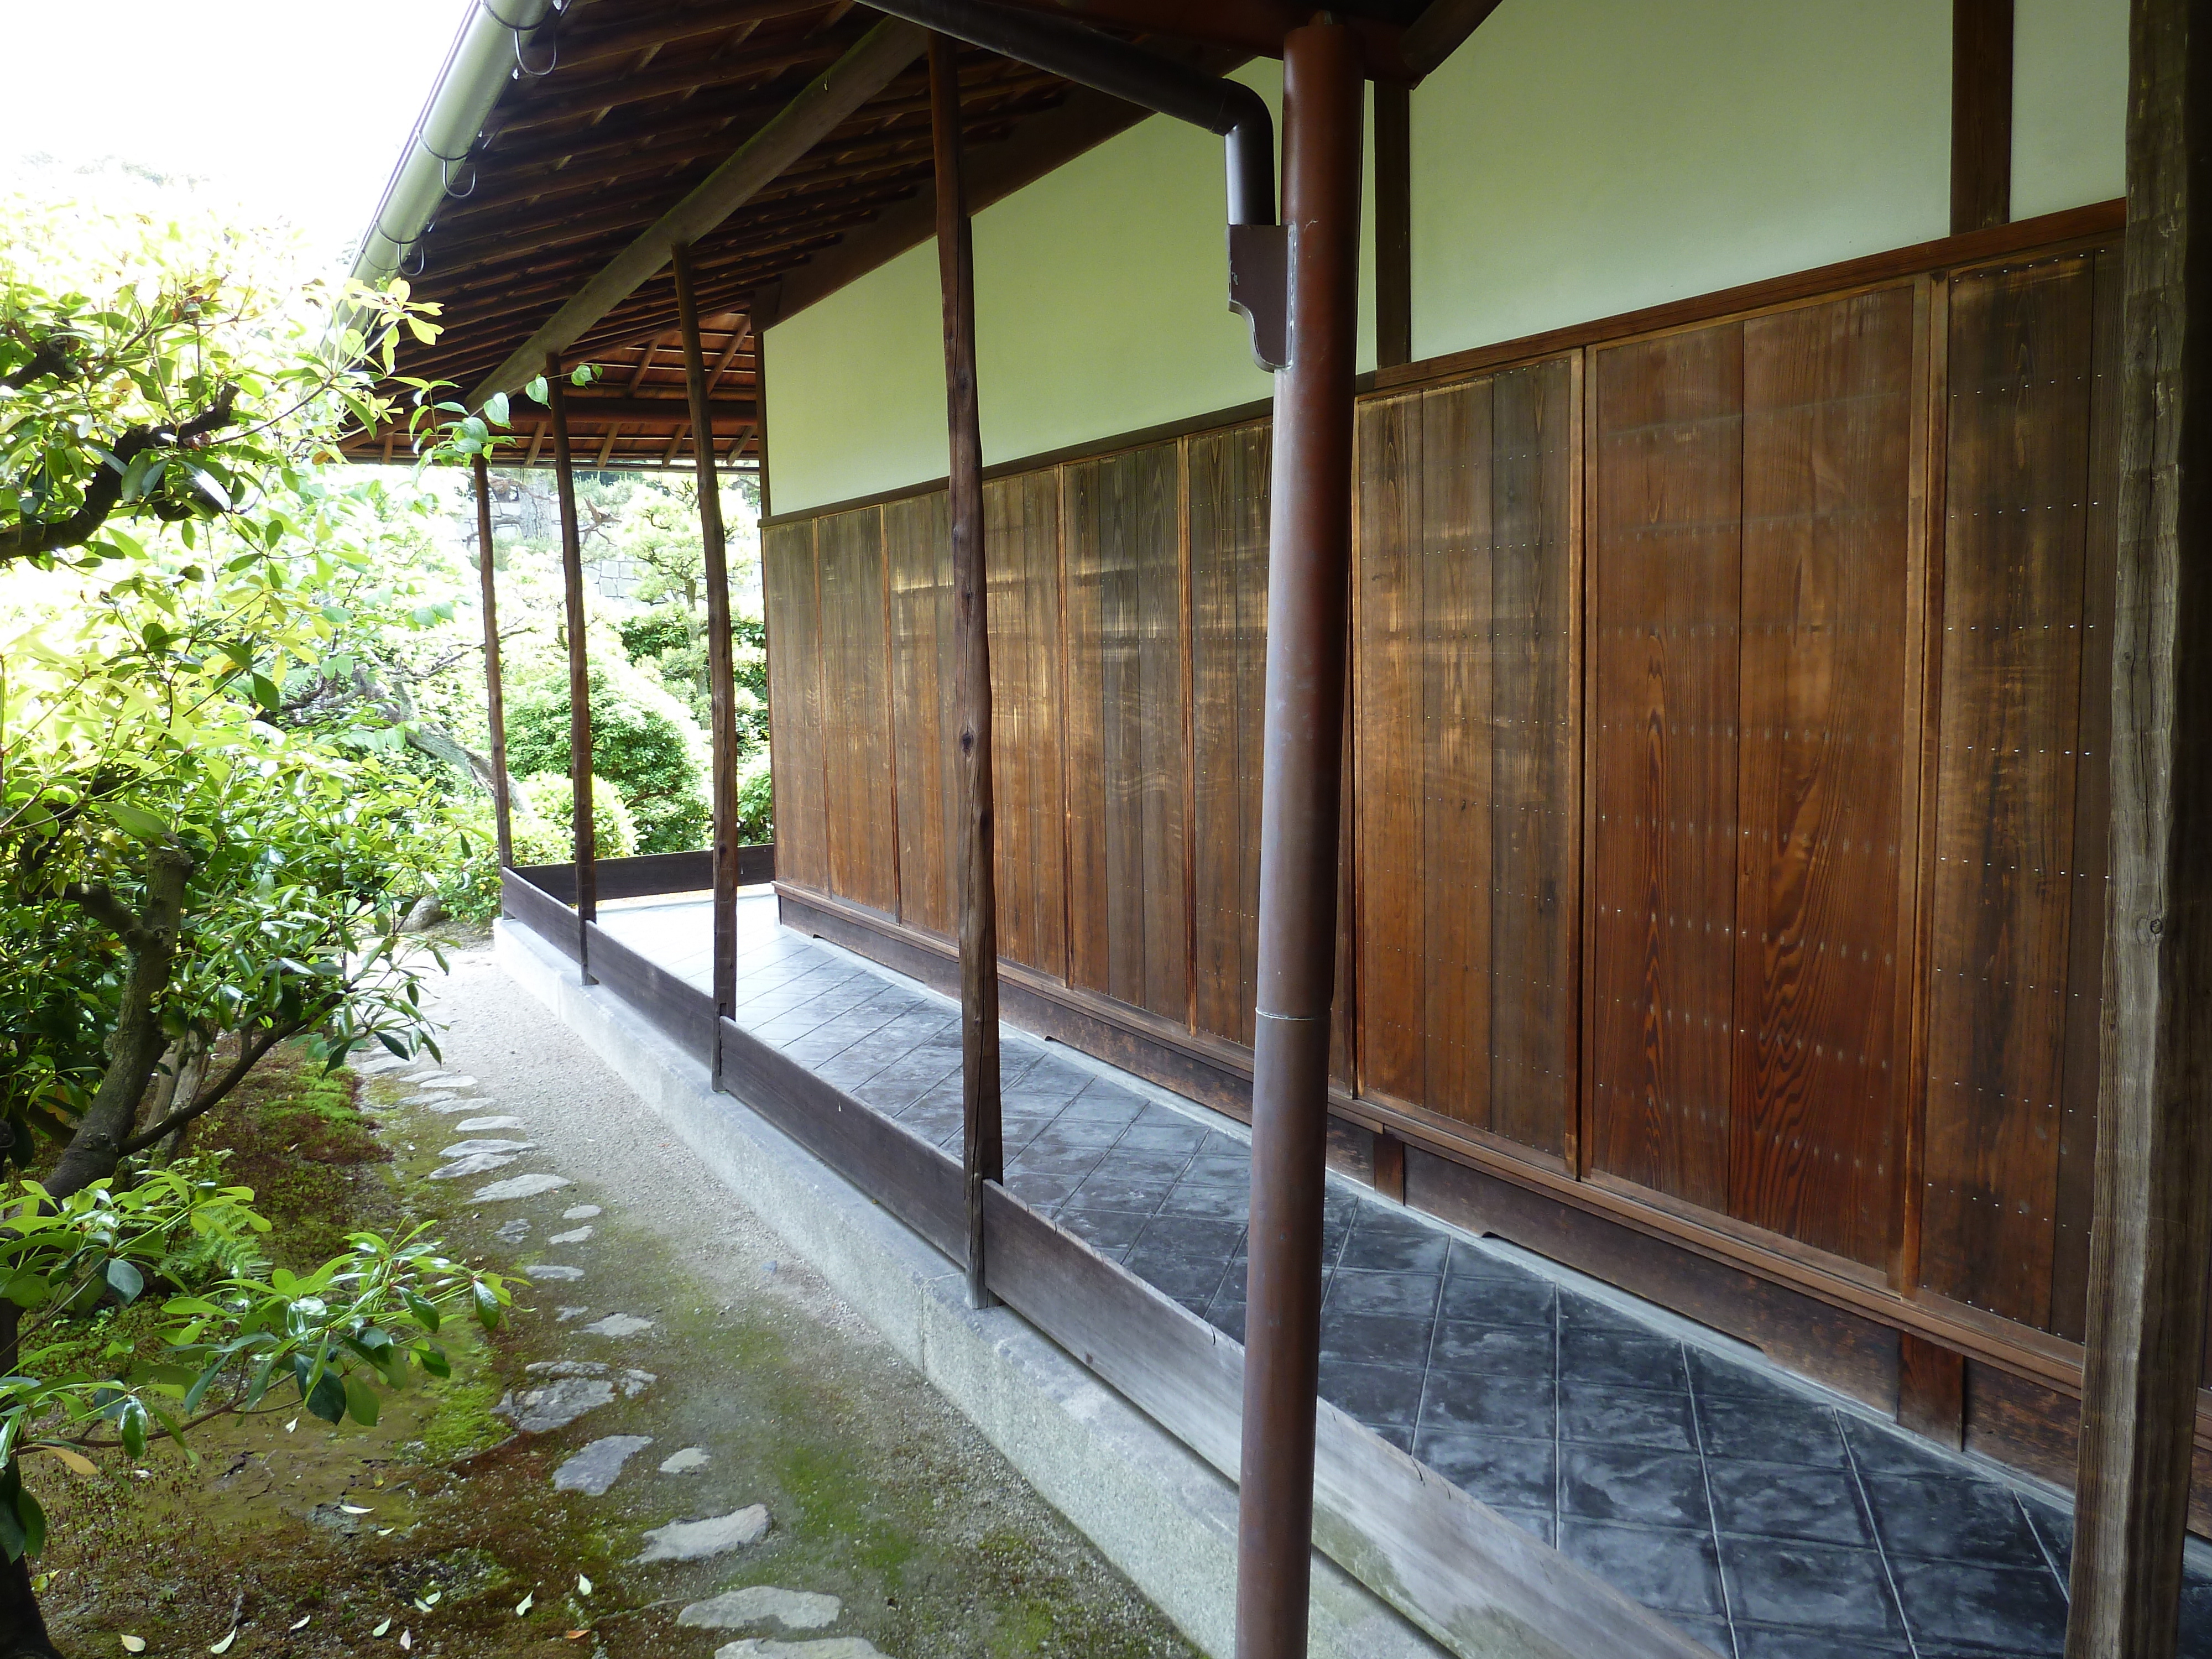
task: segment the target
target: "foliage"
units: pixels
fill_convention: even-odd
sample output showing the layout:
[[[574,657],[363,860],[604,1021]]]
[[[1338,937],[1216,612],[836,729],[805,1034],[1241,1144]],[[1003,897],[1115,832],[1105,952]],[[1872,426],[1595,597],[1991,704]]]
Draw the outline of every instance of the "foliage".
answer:
[[[569,778],[558,774],[543,774],[520,780],[513,796],[512,830],[517,865],[566,863],[574,861],[574,795]],[[627,858],[640,851],[638,830],[617,787],[608,779],[592,778],[592,826],[595,858]]]
[[[89,1474],[86,1450],[117,1446],[136,1462],[153,1437],[177,1437],[214,1416],[301,1407],[328,1422],[376,1423],[381,1392],[404,1389],[412,1370],[444,1377],[451,1366],[436,1338],[446,1318],[467,1313],[495,1329],[512,1297],[502,1279],[448,1260],[420,1227],[395,1240],[365,1232],[350,1236],[351,1250],[303,1276],[258,1266],[247,1245],[270,1224],[252,1209],[253,1193],[182,1170],[167,1170],[119,1190],[103,1180],[60,1199],[27,1181],[0,1224],[0,1293],[21,1314],[15,1374],[0,1379],[0,1554],[11,1563],[42,1550],[44,1515],[20,1479],[19,1456],[46,1452]],[[76,1334],[110,1304],[135,1304],[142,1296],[163,1296],[150,1331],[155,1352],[118,1340],[92,1352]],[[204,1282],[209,1264],[253,1267]]]
[[[769,752],[764,747],[741,763],[738,776],[737,799],[739,841],[745,844],[764,844],[774,841],[772,779]]]
[[[593,765],[618,791],[636,822],[636,851],[646,853],[686,850],[703,846],[711,811],[705,795],[705,736],[680,702],[635,672],[594,663],[590,681]],[[509,769],[519,774],[566,772],[568,765],[570,702],[566,678],[547,678],[522,690],[508,708],[507,750]]]

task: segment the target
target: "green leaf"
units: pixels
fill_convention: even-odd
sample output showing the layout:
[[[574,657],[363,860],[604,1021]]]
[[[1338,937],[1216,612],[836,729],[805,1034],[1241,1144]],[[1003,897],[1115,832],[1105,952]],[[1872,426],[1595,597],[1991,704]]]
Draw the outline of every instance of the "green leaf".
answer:
[[[19,1486],[15,1499],[15,1510],[24,1540],[23,1553],[34,1558],[42,1553],[47,1533],[46,1516],[35,1495],[26,1486]]]
[[[106,1280],[126,1305],[135,1301],[143,1290],[145,1282],[142,1272],[129,1261],[118,1257],[110,1259],[106,1265],[105,1274]]]
[[[161,817],[138,806],[122,801],[106,802],[103,809],[106,817],[127,834],[143,841],[156,842],[167,834],[167,825]]]
[[[579,387],[588,386],[595,377],[596,370],[592,365],[586,364],[579,366],[570,373],[571,383]]]
[[[503,427],[508,425],[510,411],[508,396],[503,392],[495,392],[486,399],[483,407],[483,414],[491,423]]]
[[[416,1357],[423,1370],[433,1376],[442,1379],[451,1376],[450,1361],[443,1351],[434,1345],[425,1343],[416,1350]]]
[[[339,1422],[346,1413],[348,1397],[346,1387],[335,1372],[326,1369],[307,1397],[307,1408],[315,1415],[332,1424]]]
[[[119,1434],[127,1455],[136,1462],[144,1455],[148,1428],[148,1417],[144,1407],[135,1399],[127,1399],[122,1403],[118,1423]]]
[[[545,405],[550,400],[550,390],[546,376],[541,374],[532,378],[524,389],[525,395],[533,401]]]
[[[403,1299],[410,1313],[424,1329],[434,1334],[440,1328],[441,1316],[435,1306],[412,1289],[403,1290]]]
[[[357,1373],[349,1373],[343,1382],[343,1395],[346,1410],[361,1425],[373,1427],[378,1420],[380,1404],[376,1391]]]

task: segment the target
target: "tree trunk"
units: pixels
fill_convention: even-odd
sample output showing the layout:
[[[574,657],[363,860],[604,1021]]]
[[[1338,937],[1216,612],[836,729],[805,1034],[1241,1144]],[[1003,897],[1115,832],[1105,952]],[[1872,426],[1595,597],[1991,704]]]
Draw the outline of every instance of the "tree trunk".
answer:
[[[0,1562],[0,1659],[63,1659],[47,1633],[31,1581],[31,1560],[27,1555],[12,1563]]]

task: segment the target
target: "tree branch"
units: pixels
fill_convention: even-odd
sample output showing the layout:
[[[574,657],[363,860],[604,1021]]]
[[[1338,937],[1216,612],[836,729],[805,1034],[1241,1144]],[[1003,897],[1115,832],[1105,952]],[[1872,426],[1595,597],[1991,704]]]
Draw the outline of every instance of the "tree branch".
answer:
[[[126,1156],[144,1150],[210,1111],[233,1091],[275,1045],[311,1027],[330,1011],[326,1004],[313,1015],[257,1034],[252,1041],[241,1036],[238,1056],[231,1066],[200,1091],[186,1106],[171,1112],[148,1128],[129,1137],[118,1146],[118,1155]]]
[[[112,447],[117,465],[102,463],[85,483],[81,504],[69,517],[58,520],[25,520],[0,533],[0,562],[39,556],[82,544],[100,528],[119,502],[125,471],[137,457],[155,447],[193,447],[208,434],[233,422],[238,389],[227,385],[209,408],[175,428],[141,425],[128,429]]]

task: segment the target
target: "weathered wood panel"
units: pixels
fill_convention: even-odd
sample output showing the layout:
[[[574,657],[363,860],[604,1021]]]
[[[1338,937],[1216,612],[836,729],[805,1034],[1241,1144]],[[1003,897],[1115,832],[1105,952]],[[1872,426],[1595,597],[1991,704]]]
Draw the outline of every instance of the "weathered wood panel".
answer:
[[[1177,446],[1163,444],[1066,467],[1062,472],[1066,568],[1064,596],[1070,982],[1180,1021],[1188,1018],[1189,978],[1186,865],[1189,758],[1182,677],[1182,594]]]
[[[988,483],[984,489],[994,720],[993,747],[1000,956],[1060,978],[1066,974],[1059,506],[1056,473],[1046,471]]]
[[[1714,1211],[1726,1208],[1734,966],[1743,373],[1741,325],[1725,325],[1594,352],[1595,504],[1592,566],[1594,833],[1587,1109],[1592,1168]]]
[[[1194,1023],[1196,1029],[1249,1047],[1253,1040],[1257,925],[1259,815],[1268,514],[1269,425],[1257,423],[1192,438],[1188,448],[1194,767]]]
[[[1743,521],[1735,1038],[1729,1210],[1741,1219],[1871,1265],[1887,1255],[1900,1075],[1895,1027],[1910,520],[1913,295],[1907,286],[1753,319],[1744,325]]]
[[[829,889],[828,831],[823,781],[819,608],[816,578],[815,525],[810,520],[769,526],[763,531],[763,590],[768,641],[768,669],[772,719],[771,768],[775,816],[780,848],[778,874],[787,882],[822,891]]]
[[[2075,770],[2087,499],[2087,419],[2093,333],[2093,259],[2070,257],[1960,277],[1950,290],[1947,523],[1929,995],[1922,1278],[1929,1288],[2037,1328],[2051,1322],[2074,871]]]
[[[895,912],[898,894],[895,785],[891,767],[890,667],[886,634],[886,594],[882,513],[871,507],[820,520],[816,538],[822,623],[822,688],[824,708],[824,777],[829,828],[830,891],[881,911]]]
[[[957,650],[952,625],[951,554],[945,495],[940,491],[885,505],[882,512],[890,603],[891,718],[898,812],[899,914],[902,921],[949,936],[956,926],[959,790],[954,734],[957,702]]]

